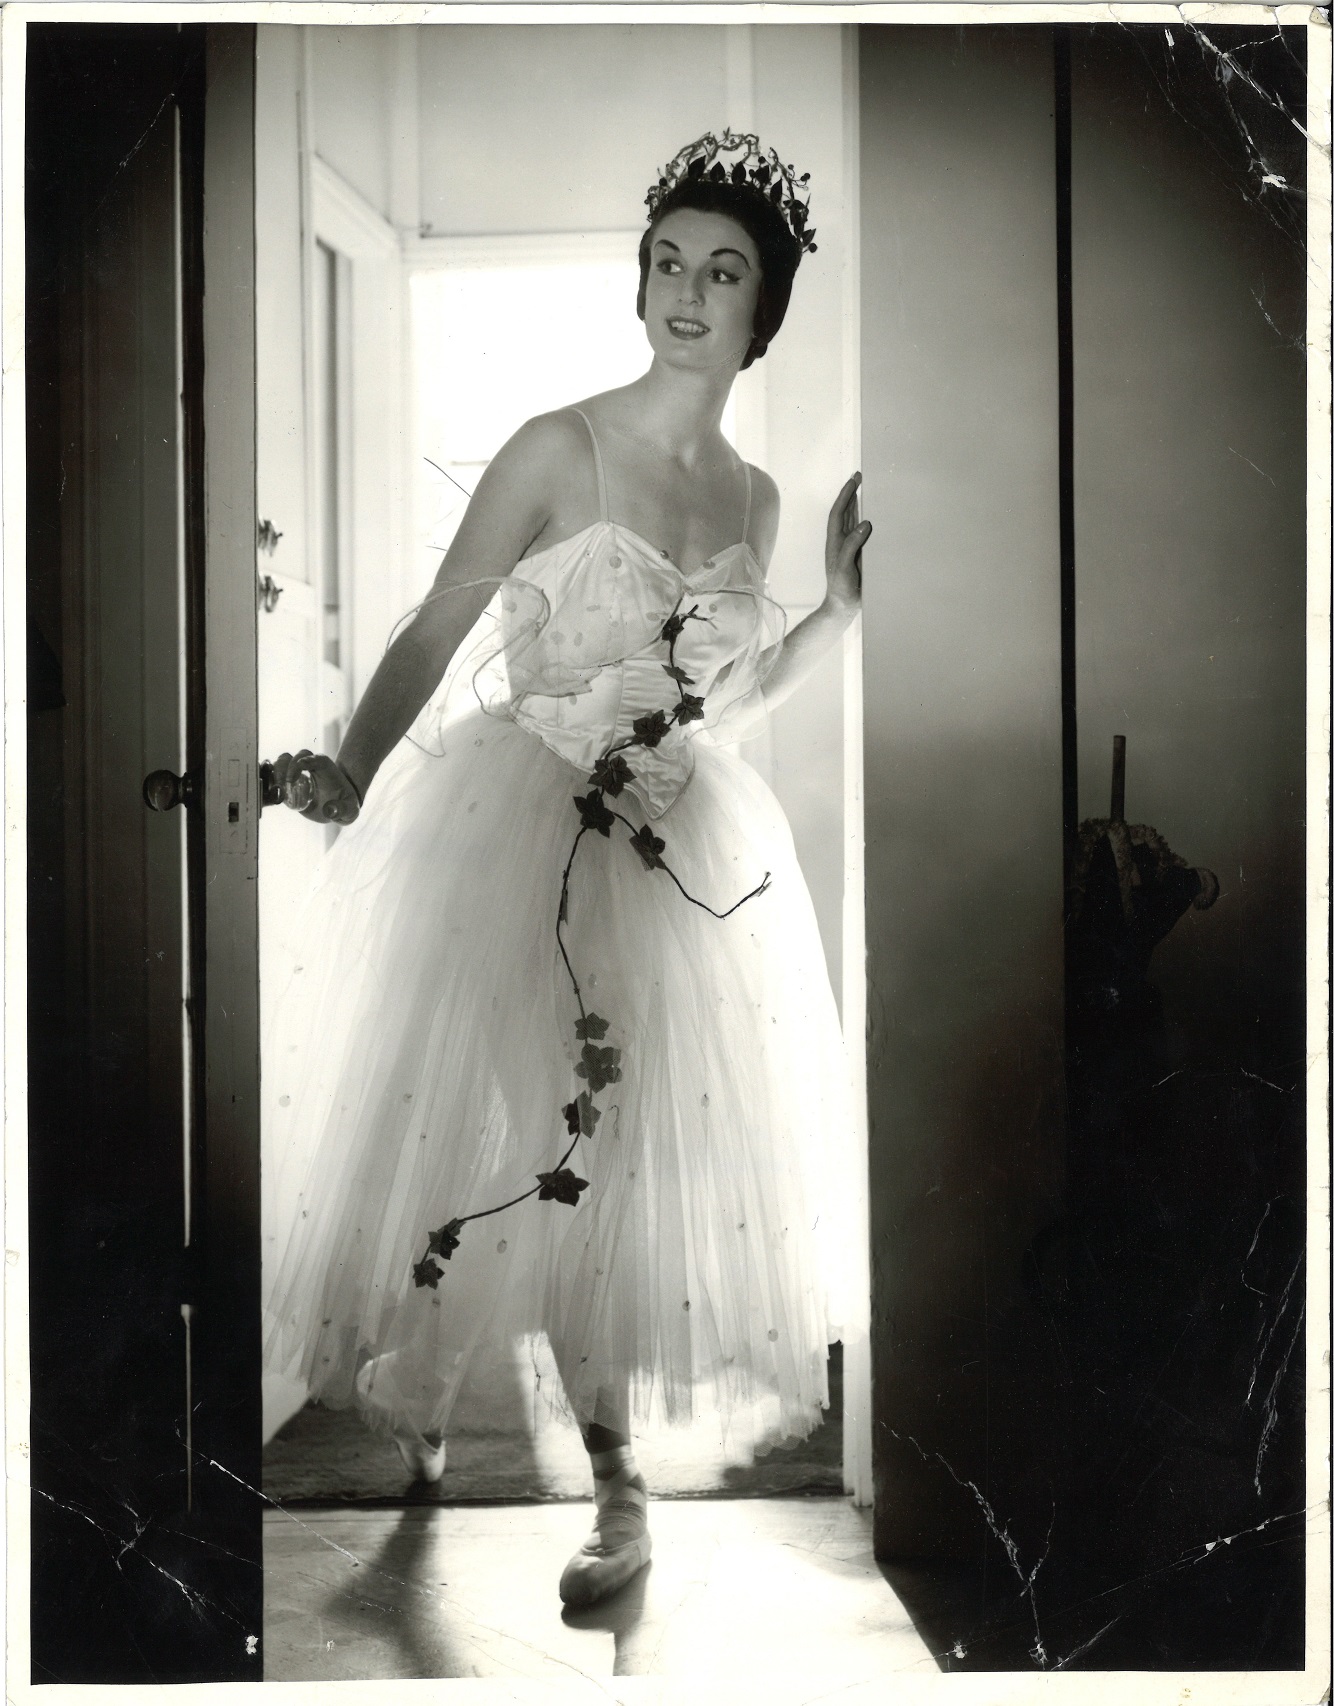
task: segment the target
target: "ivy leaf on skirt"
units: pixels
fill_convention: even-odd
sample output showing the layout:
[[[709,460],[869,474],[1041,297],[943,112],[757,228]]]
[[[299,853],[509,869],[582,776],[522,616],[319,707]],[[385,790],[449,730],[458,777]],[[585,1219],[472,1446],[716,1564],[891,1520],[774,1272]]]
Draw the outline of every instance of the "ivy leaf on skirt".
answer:
[[[550,1200],[562,1202],[577,1207],[580,1193],[588,1187],[588,1181],[579,1178],[567,1167],[550,1172],[537,1174],[540,1186],[538,1193],[539,1200]]]
[[[665,868],[664,862],[661,856],[665,849],[665,841],[653,834],[648,824],[644,825],[630,837],[630,844],[639,855],[645,866],[649,870]]]
[[[588,780],[594,787],[613,797],[618,797],[627,784],[634,779],[634,772],[619,753],[609,757],[603,756],[598,759]]]
[[[437,1288],[439,1280],[443,1277],[444,1270],[429,1256],[413,1265],[412,1273],[414,1284],[418,1287],[428,1286],[433,1290]]]
[[[585,1091],[563,1109],[569,1134],[573,1136],[582,1135],[588,1137],[593,1136],[597,1124],[601,1117],[601,1112],[593,1103],[589,1092]]]
[[[613,815],[605,806],[601,793],[595,790],[584,796],[575,796],[574,801],[585,829],[594,830],[608,838],[615,819]]]
[[[619,1081],[622,1075],[618,1063],[621,1050],[611,1047],[599,1048],[590,1042],[586,1042],[581,1052],[581,1058],[574,1068],[575,1074],[587,1081],[590,1091],[595,1094],[609,1084]]]
[[[428,1235],[428,1255],[437,1255],[448,1261],[459,1244],[459,1235],[463,1222],[457,1218],[452,1220]]]
[[[648,748],[656,747],[670,731],[671,724],[666,713],[662,709],[636,718],[632,725],[632,731],[638,743]]]

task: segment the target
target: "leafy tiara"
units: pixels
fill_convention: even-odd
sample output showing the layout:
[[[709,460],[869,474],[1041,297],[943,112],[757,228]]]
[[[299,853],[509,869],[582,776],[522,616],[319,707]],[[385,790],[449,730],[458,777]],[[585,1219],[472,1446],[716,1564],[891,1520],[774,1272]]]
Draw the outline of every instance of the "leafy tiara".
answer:
[[[809,172],[796,177],[793,166],[782,164],[774,148],[763,149],[754,134],[735,134],[728,128],[719,137],[710,132],[681,149],[663,170],[656,184],[645,197],[651,219],[666,196],[685,180],[696,179],[747,187],[768,199],[782,213],[803,252],[816,252],[815,231],[809,225]],[[729,166],[720,155],[737,155]]]

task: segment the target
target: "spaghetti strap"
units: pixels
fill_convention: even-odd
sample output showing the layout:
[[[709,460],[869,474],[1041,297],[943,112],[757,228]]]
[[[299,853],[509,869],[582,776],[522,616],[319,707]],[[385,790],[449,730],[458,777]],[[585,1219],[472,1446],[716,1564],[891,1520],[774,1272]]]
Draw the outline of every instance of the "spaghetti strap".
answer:
[[[591,422],[581,409],[574,407],[573,412],[577,414],[587,428],[591,443],[596,474],[600,522],[606,524],[609,520],[605,476],[603,463],[597,438]]]
[[[752,481],[751,468],[749,462],[743,461],[746,488],[745,509],[740,543],[745,545],[748,541],[748,533],[752,502]]]

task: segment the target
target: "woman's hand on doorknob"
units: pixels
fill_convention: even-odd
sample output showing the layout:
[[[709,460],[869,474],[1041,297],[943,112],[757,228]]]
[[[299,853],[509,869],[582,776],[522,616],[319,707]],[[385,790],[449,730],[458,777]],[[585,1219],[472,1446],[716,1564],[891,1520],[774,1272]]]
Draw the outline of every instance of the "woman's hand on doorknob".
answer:
[[[331,758],[303,749],[295,754],[283,753],[273,763],[273,779],[285,803],[312,821],[345,825],[354,821],[360,813],[361,799],[347,772]]]

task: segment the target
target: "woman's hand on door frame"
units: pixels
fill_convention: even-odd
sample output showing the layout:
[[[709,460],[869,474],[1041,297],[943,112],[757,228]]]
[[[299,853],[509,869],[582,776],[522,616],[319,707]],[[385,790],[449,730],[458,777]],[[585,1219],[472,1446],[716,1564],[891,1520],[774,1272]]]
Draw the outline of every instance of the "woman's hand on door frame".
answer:
[[[855,613],[860,606],[862,574],[861,551],[872,531],[871,522],[858,520],[858,495],[863,476],[858,472],[846,481],[830,510],[827,528],[825,558],[827,585],[826,601],[837,609]]]

